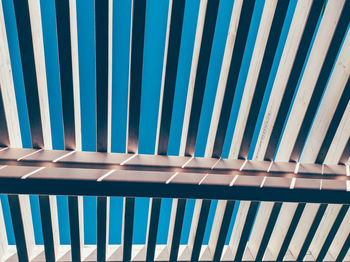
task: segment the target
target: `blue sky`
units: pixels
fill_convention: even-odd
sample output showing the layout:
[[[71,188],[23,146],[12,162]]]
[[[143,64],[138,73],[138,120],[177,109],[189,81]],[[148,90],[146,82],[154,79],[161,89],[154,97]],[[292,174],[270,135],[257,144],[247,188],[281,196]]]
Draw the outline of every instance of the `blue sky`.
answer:
[[[154,154],[163,63],[169,0],[147,0],[144,52],[139,142],[139,153]],[[125,152],[127,113],[131,0],[115,0],[113,4],[113,27],[112,114],[112,152]],[[96,121],[94,15],[94,0],[76,0],[77,11],[81,112],[82,144],[83,150],[96,151]],[[199,6],[200,0],[186,1],[182,36],[169,143],[169,155],[177,155],[179,150],[183,120]],[[63,130],[58,62],[56,26],[54,0],[40,0],[41,8],[47,78],[53,145],[54,149],[64,149]],[[203,157],[205,149],[226,40],[234,0],[221,0],[219,10],[200,120],[195,155]],[[23,146],[31,147],[30,133],[16,27],[13,4],[11,0],[2,0],[3,6],[14,80]],[[235,95],[224,146],[223,157],[228,157],[229,150],[246,78],[264,5],[264,0],[256,0],[254,11]],[[274,60],[255,131],[249,157],[252,155],[267,103],[297,1],[291,0]],[[136,198],[133,244],[145,244],[149,199]],[[96,197],[84,197],[84,222],[85,244],[96,244]],[[121,244],[121,232],[123,199],[112,197],[111,202],[109,244]],[[57,198],[61,244],[70,244],[69,235],[67,197],[61,196]],[[164,199],[162,202],[157,244],[166,244],[171,208],[171,199]],[[38,201],[37,196],[31,196],[34,229],[37,244],[43,244]],[[186,245],[190,227],[195,200],[188,200],[185,215],[181,243]],[[2,195],[1,199],[4,210],[5,221],[10,244],[15,244],[6,195]],[[203,244],[207,244],[217,201],[213,201],[211,207]],[[239,203],[237,201],[230,226],[229,237],[232,230]],[[230,240],[227,236],[226,243]]]

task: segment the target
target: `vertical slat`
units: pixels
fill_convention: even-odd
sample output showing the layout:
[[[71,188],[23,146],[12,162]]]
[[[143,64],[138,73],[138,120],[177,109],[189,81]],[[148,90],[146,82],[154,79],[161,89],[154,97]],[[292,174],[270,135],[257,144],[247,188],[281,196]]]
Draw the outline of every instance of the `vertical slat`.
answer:
[[[44,142],[42,120],[42,115],[43,111],[40,107],[36,66],[40,67],[40,61],[35,61],[33,42],[37,44],[40,39],[33,39],[36,41],[33,41],[31,24],[35,25],[35,21],[31,21],[30,14],[29,5],[28,1],[14,0],[14,7],[16,20],[20,51],[21,56],[23,77],[28,111],[29,123],[30,125],[32,148],[44,148]],[[16,216],[17,221],[13,224],[18,223],[18,228],[19,226],[17,237],[21,237],[22,231],[23,229],[23,238],[34,238],[34,233],[32,228],[27,228],[32,226],[32,221],[26,221],[30,220],[30,216]],[[12,196],[12,200],[10,202],[15,205],[16,209],[19,208],[21,212],[29,212],[30,207],[29,203],[29,199],[24,199],[20,201],[21,197],[29,198],[26,196]],[[52,241],[53,244],[51,217],[48,217],[47,223],[51,225],[51,228],[46,228],[42,231],[46,241],[45,244]],[[33,246],[27,244],[24,248],[17,246],[19,260],[25,259],[23,249],[26,249],[27,254],[27,258],[31,256]],[[48,254],[53,251],[54,253],[54,246],[45,245],[45,254]],[[40,210],[41,212],[45,210],[47,211],[47,206],[43,206]],[[23,207],[19,202],[26,203]],[[46,87],[41,86],[41,90]],[[42,72],[38,72],[39,76]],[[27,242],[31,240],[26,240]]]
[[[161,97],[160,102],[158,121],[157,137],[156,146],[157,154],[164,155],[168,153],[168,147],[173,106],[177,72],[180,48],[184,13],[185,4],[185,0],[169,1],[168,23],[166,43],[166,46],[164,54]]]
[[[45,250],[45,255],[46,261],[55,261],[55,252],[53,236],[53,231],[51,218],[50,201],[49,197],[47,196],[39,196],[39,201],[41,220],[43,233],[43,237]]]
[[[27,103],[30,127],[32,143],[33,148],[44,148],[43,138],[39,100],[37,81],[34,56],[32,35],[32,31],[30,25],[29,9],[27,1],[19,0],[14,0],[14,5],[17,28],[19,43],[22,65],[24,84],[26,96],[31,99],[27,99]]]
[[[71,251],[72,261],[81,261],[80,233],[79,220],[79,218],[78,197],[74,196],[68,196],[68,203],[69,221],[70,235],[71,247]]]
[[[132,153],[137,153],[138,151],[139,128],[140,118],[141,96],[142,78],[143,58],[145,31],[146,5],[146,0],[133,0],[132,4],[130,52],[129,84],[128,111],[127,148],[127,152]],[[122,241],[123,249],[123,261],[130,261],[131,259],[133,229],[135,198],[124,198],[124,209]]]
[[[25,231],[23,221],[20,203],[19,196],[17,195],[8,195],[8,198],[10,210],[12,221],[15,239],[16,243],[18,260],[22,262],[23,261],[24,262],[29,261],[28,249],[26,241]]]
[[[347,205],[343,205],[334,223],[333,224],[331,229],[325,241],[322,246],[321,250],[316,259],[316,261],[323,261],[331,244],[334,239],[337,232],[349,208],[349,206]]]
[[[161,92],[159,110],[157,131],[156,144],[156,154],[166,155],[168,151],[169,136],[173,105],[179,56],[183,23],[185,4],[185,0],[171,1],[169,3],[166,42],[164,55]],[[178,251],[183,220],[184,210],[186,203],[186,199],[173,199],[172,204],[173,208],[171,214],[171,220],[174,222],[170,222],[169,227],[168,240],[167,245],[170,249],[170,260],[172,261],[177,260]],[[150,257],[150,253],[154,254],[155,246],[156,243],[151,241],[147,241],[147,251],[146,258]],[[159,212],[150,216],[148,227],[154,224],[153,219],[159,221]],[[154,200],[151,200],[151,211],[153,208]],[[155,204],[160,205],[161,198]],[[153,234],[157,232],[157,228],[151,233]],[[151,232],[148,228],[148,232]]]
[[[129,88],[129,101],[128,105],[129,109],[128,120],[128,136],[127,151],[130,153],[137,153],[138,151],[139,128],[140,116],[141,96],[142,78],[143,56],[144,45],[145,25],[146,4],[146,0],[133,0],[132,7],[131,37],[130,56]]]
[[[69,0],[55,0],[56,21],[57,29],[58,51],[61,90],[64,134],[64,142],[66,150],[74,150],[79,149],[78,144],[76,133],[80,133],[78,126],[80,127],[80,116],[75,113],[80,111],[78,110],[80,101],[76,101],[74,92],[79,86],[73,86],[73,75],[72,56],[73,44],[72,39],[77,41],[77,37],[73,37],[75,32],[72,28],[71,21],[73,21],[76,26],[76,12],[70,9],[71,5]],[[83,201],[81,197],[73,196],[68,196],[68,207],[72,261],[80,261],[81,257],[83,242],[83,225],[80,225],[80,217],[79,210],[81,213],[79,202]]]
[[[167,28],[166,41],[164,55],[161,92],[160,97],[156,142],[155,151],[156,154],[167,155],[169,139],[171,119],[172,113],[175,89],[180,47],[183,21],[185,4],[185,0],[180,0],[178,1],[169,1]],[[151,199],[150,204],[150,210],[148,222],[146,246],[146,261],[154,260],[159,217],[160,213],[161,199]],[[172,213],[171,216],[176,216],[176,213]],[[174,205],[177,200],[173,200]]]
[[[245,159],[247,158],[255,126],[267,83],[270,72],[279,40],[282,30],[284,21],[288,7],[290,1],[278,1],[276,8],[275,14],[273,19],[262,62],[261,67],[257,81],[255,90],[250,109],[246,124],[246,127],[243,135],[242,142],[239,152],[239,157]]]
[[[124,202],[123,221],[122,235],[123,255],[123,261],[130,261],[131,259],[132,238],[133,232],[134,215],[135,199],[133,198],[124,198]]]
[[[65,149],[70,150],[76,150],[75,131],[75,122],[74,99],[72,65],[71,37],[70,22],[70,17],[69,0],[55,0],[56,20],[57,29],[58,51],[60,78],[62,102],[63,124],[64,131]]]
[[[180,242],[183,223],[186,205],[186,199],[174,199],[172,203],[171,221],[170,221],[168,237],[168,241],[167,245],[170,250],[170,256],[169,261],[177,261]]]
[[[152,198],[150,199],[149,210],[149,220],[148,222],[146,246],[147,247],[146,252],[146,261],[154,261],[155,248],[156,244],[158,227],[159,218],[161,205],[161,199],[159,198]]]
[[[108,49],[108,34],[109,30],[108,26],[109,16],[109,0],[99,0],[95,2],[95,49],[96,55],[95,59],[96,63],[96,88],[97,122],[96,147],[98,152],[107,152],[108,142],[107,144],[108,132],[108,71],[109,73],[108,66]],[[97,196],[97,261],[105,261],[106,259],[107,224],[107,198]]]

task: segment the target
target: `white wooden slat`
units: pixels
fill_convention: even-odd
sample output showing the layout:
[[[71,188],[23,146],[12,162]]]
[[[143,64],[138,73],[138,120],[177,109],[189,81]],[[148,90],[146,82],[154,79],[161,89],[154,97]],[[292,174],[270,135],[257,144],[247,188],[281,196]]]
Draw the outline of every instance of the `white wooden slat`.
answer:
[[[207,4],[208,0],[202,0],[200,3],[196,31],[194,47],[193,51],[191,69],[189,82],[186,103],[183,125],[182,132],[180,147],[179,155],[184,157],[189,126],[191,110],[194,92],[195,82],[200,51],[202,37],[203,33]],[[190,260],[191,257],[194,240],[199,218],[199,212],[202,205],[202,200],[196,200],[195,206],[193,214],[191,227],[187,246],[184,250],[179,250],[178,258],[182,260]],[[171,216],[174,216],[173,211]]]
[[[18,116],[17,105],[14,86],[12,71],[10,56],[6,31],[5,25],[4,16],[2,5],[2,0],[0,0],[0,39],[2,40],[0,44],[0,87],[2,92],[4,107],[5,115],[7,120],[7,125],[11,147],[20,148],[22,147],[22,143]]]
[[[323,140],[326,134],[329,125],[331,121],[345,86],[350,74],[350,34],[348,34],[346,38],[334,68],[328,84],[319,107],[317,113],[305,144],[300,158],[300,162],[311,163],[315,161]]]
[[[108,3],[109,12],[108,31],[109,29],[108,36],[108,55],[109,53],[108,62],[108,105],[107,132],[107,152],[111,154],[111,138],[112,114],[112,74],[113,70],[112,65],[113,59],[113,1],[109,0]],[[106,218],[106,259],[108,259],[108,250],[110,250],[109,239],[110,233],[109,229],[110,217],[110,197],[107,197]]]
[[[195,81],[198,63],[202,38],[204,26],[206,10],[208,0],[202,0],[200,3],[196,32],[192,60],[190,76],[188,88],[184,118],[182,132],[180,147],[179,155],[182,156],[185,154],[185,150],[189,126],[192,103],[194,92]]]
[[[304,81],[304,86],[302,86],[302,81],[299,87],[297,95],[295,99],[299,99],[299,103],[294,103],[291,114],[294,111],[302,110],[306,113],[307,104],[304,97],[305,93],[311,92],[308,101],[310,100],[313,88],[310,88],[310,86],[314,87],[324,59],[326,54],[333,34],[342,9],[343,1],[340,1],[327,6],[317,34],[314,43],[303,77]],[[297,135],[298,127],[300,127],[302,119],[300,113],[293,113],[296,115],[292,118],[290,117],[287,124],[289,128],[286,127],[282,140],[277,153],[275,161],[288,161],[294,145],[291,141],[295,141]],[[280,233],[284,232],[282,228],[288,228],[290,221],[288,220],[278,220],[275,228],[272,234],[268,247],[273,250],[275,246],[280,246],[284,236]],[[290,209],[285,210],[282,208],[281,212],[287,212],[291,217],[294,215],[295,207],[290,205]],[[312,215],[314,213],[307,211],[310,205],[305,208],[304,215],[308,214]],[[313,154],[313,162],[316,160],[318,149]],[[272,252],[273,254],[273,259],[276,259],[279,250],[276,248],[277,253]],[[287,140],[291,137],[295,137],[295,140]],[[322,141],[318,143],[320,148]],[[305,161],[305,158],[300,161]],[[308,84],[306,86],[306,80]]]
[[[243,1],[239,0],[240,1],[235,1],[232,10],[231,17],[225,48],[221,69],[217,90],[211,119],[206,148],[205,155],[211,157],[213,150],[221,112],[226,88],[227,80],[230,68],[231,60],[237,32]]]
[[[82,150],[81,134],[81,121],[80,98],[80,90],[79,69],[78,36],[77,29],[76,4],[76,0],[69,0],[70,25],[71,43],[72,64],[73,82],[74,106],[75,128],[75,134],[76,148],[77,152]]]
[[[50,117],[48,95],[47,87],[46,70],[44,49],[43,34],[42,30],[40,2],[39,0],[34,0],[28,2],[33,44],[36,73],[40,108],[40,112],[42,127],[43,137],[45,149],[52,149],[51,128],[50,121]]]
[[[289,159],[293,149],[290,145],[295,143],[297,138],[298,132],[291,130],[299,130],[300,128],[309,103],[324,60],[336,25],[337,17],[339,17],[339,12],[335,12],[333,8],[336,4],[336,3],[333,3],[326,6],[327,13],[323,14],[326,20],[322,19],[319,29],[317,34],[304,71],[303,76],[300,82],[297,93],[294,100],[293,106],[290,112],[286,126],[278,149],[279,157],[274,160],[278,161],[284,161]],[[337,3],[338,4],[342,1],[338,1]]]
[[[331,76],[312,126],[300,158],[300,162],[305,163],[313,163],[316,159],[329,125],[331,121],[347,81],[350,74],[350,59],[349,55],[350,49],[350,34],[348,34],[345,40],[336,62]],[[319,226],[317,234],[315,234],[314,240],[310,248],[314,256],[318,255],[322,244],[325,240],[332,225],[342,205],[329,205]],[[302,223],[304,227],[311,227],[313,220],[312,208],[320,206],[317,204],[307,204],[302,215],[301,220],[293,237],[290,247],[293,254],[298,254],[306,236],[305,234],[305,230],[297,231],[301,223]],[[337,164],[337,161],[332,164]]]
[[[230,26],[225,51],[222,68],[220,75],[219,83],[210,127],[207,143],[206,154],[210,155],[213,149],[215,137],[224,96],[229,69],[231,59],[238,25],[240,17],[240,13],[243,3],[238,1],[234,3],[232,12]],[[261,64],[262,59],[267,40],[268,32],[269,32],[277,3],[277,1],[267,1],[265,4],[260,25],[258,34],[256,43],[254,59],[260,61],[260,65],[252,63],[251,65],[259,67]],[[218,201],[218,202],[208,246],[211,260],[214,254],[217,243],[220,230],[227,201]],[[252,72],[250,78],[254,78],[256,82],[257,76],[252,76]],[[233,252],[227,249],[225,252]],[[260,55],[258,50],[262,53]]]
[[[239,151],[243,134],[255,88],[256,83],[264,52],[270,27],[272,22],[274,12],[270,13],[271,9],[276,9],[276,1],[275,3],[267,1],[265,4],[263,14],[259,28],[256,42],[251,61],[240,109],[230,150],[230,158],[237,158]],[[270,215],[272,210],[272,203],[262,202],[257,215],[247,247],[250,251],[250,255],[254,257],[256,256]],[[291,25],[291,29],[286,42],[286,48],[294,47],[297,49],[311,6],[312,1],[300,1],[297,4],[295,13]],[[253,159],[258,160],[263,160],[267,148],[262,149],[257,145]],[[236,238],[237,242],[241,235],[232,234],[232,238]],[[274,94],[278,97],[282,98],[283,92],[280,94]],[[237,226],[243,227],[245,221],[242,221],[242,224]],[[239,209],[237,216],[241,216]],[[244,255],[243,259],[249,259]],[[258,151],[263,151],[259,154],[257,154]],[[284,56],[287,57],[286,50]],[[290,55],[293,55],[293,49]],[[264,139],[268,139],[267,135]],[[294,57],[296,52],[294,51]]]
[[[240,201],[240,202],[237,214],[232,232],[229,244],[229,249],[226,250],[226,253],[223,254],[223,259],[226,260],[231,260],[231,261],[235,258],[239,243],[240,239],[248,212],[251,202],[249,201]]]
[[[235,1],[232,9],[231,18],[226,43],[222,65],[215,100],[210,126],[206,147],[205,156],[207,157],[211,157],[213,152],[215,140],[216,136],[225,93],[227,80],[234,46],[235,41],[237,32],[243,1]],[[225,209],[228,201],[223,200],[219,200],[216,208],[215,215],[209,240],[208,247],[207,245],[208,252],[203,251],[201,257],[200,255],[200,260],[211,260],[213,259],[218,240],[220,229],[223,221]],[[199,204],[195,206],[199,208]]]
[[[161,126],[162,108],[163,102],[165,77],[166,73],[166,69],[168,53],[169,37],[170,31],[171,15],[173,3],[173,0],[169,0],[168,12],[167,21],[167,26],[165,42],[164,54],[163,61],[162,76],[160,94],[159,105],[158,116],[157,127],[157,131],[155,147],[155,154],[157,154],[158,147],[159,143],[160,130]]]
[[[81,132],[81,121],[80,98],[80,92],[79,69],[78,37],[77,28],[77,21],[76,0],[69,0],[70,27],[71,41],[72,66],[73,80],[74,109],[74,113],[75,121],[74,119],[75,129],[75,133],[76,151],[82,151]],[[86,254],[83,252],[84,248],[84,230],[83,207],[83,196],[78,196],[79,222],[80,246],[80,251],[82,260]]]
[[[20,129],[18,116],[16,99],[14,90],[14,86],[9,52],[5,25],[4,19],[4,15],[2,7],[2,0],[0,3],[0,15],[1,19],[0,24],[0,29],[1,37],[3,40],[0,46],[0,64],[1,84],[5,114],[6,115],[10,141],[11,147],[15,147],[19,148],[23,146],[22,145]],[[19,197],[20,205],[23,221],[26,245],[27,245],[28,255],[30,258],[34,254],[33,250],[35,246],[34,234],[33,227],[31,210],[30,206],[29,195],[20,195]],[[4,219],[2,216],[0,219]]]
[[[326,261],[333,261],[337,258],[340,251],[343,246],[345,241],[347,237],[350,233],[350,226],[349,228],[350,220],[350,210],[348,210],[341,225],[340,225],[338,230],[333,241],[325,258]]]
[[[335,134],[324,161],[325,164],[338,164],[339,159],[340,159],[345,147],[347,142],[346,138],[350,138],[350,101],[349,101]]]
[[[306,1],[301,1],[297,4],[304,5],[304,9],[296,9],[285,44],[271,93],[262,124],[261,130],[257,141],[254,156],[257,159],[263,159],[265,154],[275,121],[277,116],[278,110],[281,105],[282,98],[287,84],[289,74],[290,74],[307,19],[310,6]],[[316,56],[310,56],[309,61],[317,59],[319,65],[317,69],[313,68],[313,76],[319,73],[322,63],[318,61],[323,61],[327,51],[340,15],[344,1],[335,1],[335,2],[327,6],[317,33],[317,37],[314,44]]]
[[[3,39],[0,43],[0,86],[3,98],[4,108],[6,119],[12,121],[7,121],[7,126],[9,133],[9,138],[11,146],[16,147],[21,147],[21,136],[20,132],[18,116],[16,100],[14,91],[14,87],[11,64],[9,51],[6,31],[3,10],[2,5],[2,1],[0,0],[0,39]],[[9,252],[9,249],[4,219],[2,205],[0,208],[0,231],[3,232],[0,236],[0,261],[5,261]]]
[[[245,84],[239,112],[237,118],[234,132],[231,145],[229,157],[234,159],[238,157],[239,152],[241,145],[248,117],[258,78],[262,62],[264,55],[267,42],[275,9],[278,1],[266,1],[265,4],[263,14],[259,28],[253,52],[250,64],[248,73]],[[312,2],[310,1],[302,1],[305,2]]]
[[[42,30],[40,4],[40,0],[29,1],[29,10],[30,14],[31,26],[33,37],[34,56],[35,56],[36,73],[38,82],[38,91],[41,117],[43,137],[44,145],[45,149],[52,150],[52,141],[51,132],[50,117],[49,104],[46,74],[44,47]],[[58,223],[57,202],[56,196],[49,196],[50,209],[51,213],[51,218],[53,234],[54,250],[55,254],[58,254],[60,244]]]

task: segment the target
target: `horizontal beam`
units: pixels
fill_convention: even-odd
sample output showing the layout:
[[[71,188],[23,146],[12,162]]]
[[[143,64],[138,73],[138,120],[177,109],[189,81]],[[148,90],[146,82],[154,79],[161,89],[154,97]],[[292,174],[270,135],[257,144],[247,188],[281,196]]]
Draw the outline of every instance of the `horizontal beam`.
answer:
[[[104,171],[110,173],[114,170],[147,171],[159,172],[180,173],[203,174],[228,175],[245,175],[259,177],[300,178],[342,180],[350,180],[350,176],[347,172],[346,166],[342,165],[310,164],[302,164],[298,165],[292,162],[273,162],[265,161],[225,159],[207,158],[194,158],[179,156],[145,155],[117,153],[85,152],[58,150],[43,150],[10,148],[0,149],[0,166],[25,166],[31,170],[27,173],[34,171],[34,167],[43,168],[59,168],[90,169]],[[22,176],[28,176],[25,172]]]
[[[192,198],[207,199],[250,200],[325,203],[337,203],[350,204],[350,192],[346,188],[346,183],[349,188],[349,181],[325,180],[313,179],[298,178],[294,180],[288,178],[262,177],[239,175],[212,175],[184,173],[179,173],[175,176],[170,172],[130,171],[115,171],[99,183],[99,179],[105,174],[101,170],[62,168],[47,168],[34,172],[23,180],[23,173],[27,172],[28,167],[8,167],[0,169],[0,192],[8,194],[69,195],[115,196],[140,197]],[[289,187],[293,182],[294,188]]]

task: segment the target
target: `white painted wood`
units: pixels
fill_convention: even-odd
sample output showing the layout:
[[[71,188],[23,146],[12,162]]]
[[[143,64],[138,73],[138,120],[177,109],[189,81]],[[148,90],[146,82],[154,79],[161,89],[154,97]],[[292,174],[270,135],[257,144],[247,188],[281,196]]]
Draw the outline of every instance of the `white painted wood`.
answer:
[[[335,65],[327,87],[315,118],[313,124],[302,152],[300,162],[313,162],[316,160],[317,154],[314,152],[318,152],[321,146],[329,125],[331,121],[345,86],[350,74],[350,34],[348,34],[345,41],[342,49],[340,53],[337,61]]]
[[[106,261],[122,261],[122,255],[123,251],[122,250],[122,246],[120,245],[108,245],[107,248],[106,253],[107,251],[106,257]]]
[[[0,262],[3,262],[7,256],[8,254],[8,248],[9,248],[5,225],[4,221],[2,205],[0,200],[0,232],[2,232],[0,235]]]
[[[243,1],[235,1],[232,10],[230,23],[227,38],[224,54],[223,61],[221,68],[220,76],[216,94],[209,132],[207,140],[205,155],[207,157],[211,157],[213,152],[215,141],[217,131],[225,93],[227,80],[232,56],[234,46],[241,12]],[[223,200],[219,200],[216,208],[215,215],[209,240],[208,248],[204,249],[200,256],[200,260],[212,260],[216,249],[217,244],[221,226],[223,221],[225,209],[227,205],[227,201]]]
[[[247,215],[251,202],[249,201],[241,201],[239,207],[236,218],[234,226],[232,232],[229,244],[230,249],[227,250],[230,250],[225,252],[232,252],[233,257],[229,258],[232,260],[235,258],[239,243],[242,233],[244,225]],[[224,254],[225,257],[228,254]]]
[[[258,138],[254,155],[258,159],[263,159],[267,149],[268,144],[278,112],[283,97],[287,83],[300,42],[308,16],[311,2],[300,1],[292,21],[285,44],[271,93],[262,124],[261,130]],[[337,22],[339,18],[344,1],[337,1],[327,6],[321,22],[315,42],[315,46],[318,56],[310,57],[309,60],[314,59],[319,59],[316,61],[323,61],[327,51]],[[317,70],[321,70],[319,66]]]
[[[169,0],[168,13],[167,22],[167,26],[165,44],[163,60],[162,77],[160,93],[159,108],[158,112],[157,131],[155,146],[155,154],[157,154],[157,152],[159,144],[159,138],[161,125],[162,109],[163,102],[164,98],[163,99],[164,93],[164,87],[166,72],[167,58],[168,54],[169,36],[170,32],[171,16],[173,0]]]
[[[235,159],[238,157],[248,117],[258,78],[264,54],[270,30],[275,8],[276,8],[277,1],[266,1],[255,44],[253,52],[245,85],[240,108],[237,118],[234,132],[231,145],[229,157]]]
[[[301,125],[309,103],[320,71],[326,54],[328,50],[328,48],[335,26],[334,17],[332,24],[328,19],[337,15],[330,12],[333,10],[327,10],[330,15],[324,24],[322,19],[320,27],[315,39],[309,58],[294,101],[282,138],[279,145],[278,151],[281,156],[277,161],[281,158],[285,159],[289,158],[293,149],[289,144],[294,144],[297,138],[298,132],[291,132],[291,130],[300,130]],[[343,63],[348,63],[345,57],[341,58],[348,50],[347,44],[345,42],[341,52],[343,55],[339,56],[336,67],[332,74],[334,76],[328,85],[335,88],[341,83],[336,80],[337,76],[343,79],[348,69],[342,67],[349,67]],[[336,4],[332,2],[326,9],[330,8],[329,6]],[[305,151],[310,149],[304,148]],[[334,25],[333,26],[329,28],[330,25]],[[337,4],[339,4],[340,0]]]
[[[290,244],[289,247],[290,252],[292,253],[294,257],[298,256],[303,244],[306,237],[308,233],[314,218],[320,205],[321,204],[311,204],[307,203],[302,216],[301,217],[297,227],[293,236]]]
[[[289,117],[286,128],[284,132],[283,137],[276,156],[276,161],[289,161],[290,156],[300,127],[310,99],[313,89],[309,87],[314,87],[324,59],[337,23],[344,1],[341,1],[327,5],[325,12],[315,39],[313,47],[301,82],[299,88],[295,101],[291,113],[294,117]],[[279,248],[274,248],[279,246],[280,247],[285,236],[286,231],[283,231],[283,228],[288,228],[292,217],[294,215],[296,204],[290,204],[288,209],[286,211],[285,208],[286,204],[284,204],[279,217],[289,214],[289,219],[282,220],[278,219],[270,240],[268,247],[272,252],[275,260],[278,254]],[[314,162],[317,156],[318,150],[314,150],[316,151],[307,153],[303,151],[301,162]],[[310,209],[310,205],[307,205],[303,213],[302,218],[309,223],[313,222],[310,218],[313,214]],[[295,245],[291,243],[292,248],[291,250],[293,255],[297,255],[301,249],[299,244],[295,249]],[[318,147],[320,147],[323,142],[315,139],[315,143],[319,143]],[[303,239],[303,235],[299,235],[299,243]],[[263,146],[266,150],[267,145]],[[306,225],[310,228],[311,224]],[[269,111],[268,111],[270,115],[273,114]],[[294,235],[298,235],[297,231]],[[262,144],[260,141],[259,146]]]
[[[9,136],[10,143],[11,147],[17,148],[21,148],[22,146],[21,136],[19,123],[17,107],[12,71],[10,56],[6,31],[3,11],[2,4],[2,0],[0,0],[0,40],[1,38],[0,47],[0,88],[1,88],[5,114],[7,121],[7,125]]]
[[[72,64],[73,82],[74,109],[75,128],[76,151],[82,151],[81,132],[81,121],[80,98],[80,93],[79,70],[79,65],[78,40],[77,25],[77,21],[76,0],[69,0],[70,27],[71,43]],[[84,238],[84,230],[83,207],[83,196],[78,196],[79,229],[80,239],[80,250],[83,258]]]
[[[207,3],[208,0],[202,0],[200,3],[199,12],[196,31],[195,41],[194,45],[192,61],[191,70],[188,88],[184,118],[182,132],[180,148],[179,156],[183,156],[185,152],[186,143],[187,139],[189,125],[190,119],[190,114],[192,105],[194,89],[198,63],[202,38],[204,26]]]
[[[40,0],[33,0],[28,2],[32,35],[34,54],[36,72],[38,92],[39,100],[40,112],[42,127],[44,145],[46,149],[52,149],[51,128],[50,121],[50,117],[48,95],[47,87],[46,70],[45,58],[43,36],[41,18]]]
[[[71,44],[72,64],[73,84],[74,106],[75,128],[76,150],[80,151],[82,150],[81,133],[81,121],[80,98],[80,91],[79,68],[79,64],[78,41],[76,9],[76,0],[69,0],[70,26]]]
[[[248,247],[253,258],[255,259],[258,253],[261,242],[264,235],[267,224],[269,220],[270,215],[272,211],[274,204],[273,202],[261,202],[260,205],[264,208],[260,209],[259,207],[259,211],[257,214],[251,233],[247,246]]]
[[[316,159],[329,125],[331,121],[350,73],[350,59],[349,55],[350,49],[350,35],[347,36],[334,67],[333,71],[319,107],[300,158],[300,162],[307,163],[313,163]],[[314,256],[318,255],[321,248],[321,244],[323,244],[334,221],[342,205],[331,205],[327,209],[324,215],[321,223],[314,238],[312,245],[310,245],[310,250]],[[297,229],[290,245],[293,254],[299,254],[301,246],[299,243],[302,243],[306,237],[305,230],[301,231]],[[311,227],[313,220],[313,214],[312,209],[315,205],[307,204],[298,227],[303,223],[304,228]],[[338,161],[334,163],[332,164],[337,164]]]
[[[326,210],[326,211],[323,216],[315,235],[311,243],[310,244],[309,250],[314,257],[317,257],[328,235],[331,228],[334,223],[341,208],[341,205],[329,204]]]
[[[350,100],[343,115],[333,139],[328,151],[328,152],[324,161],[324,163],[329,164],[338,164],[338,162],[341,157],[344,150],[349,137],[350,137]]]
[[[230,68],[231,60],[237,32],[241,11],[243,3],[243,0],[235,1],[232,10],[231,17],[226,43],[220,75],[212,114],[206,148],[205,155],[211,157],[213,151],[215,140],[216,135],[219,122],[226,88],[227,80]]]

